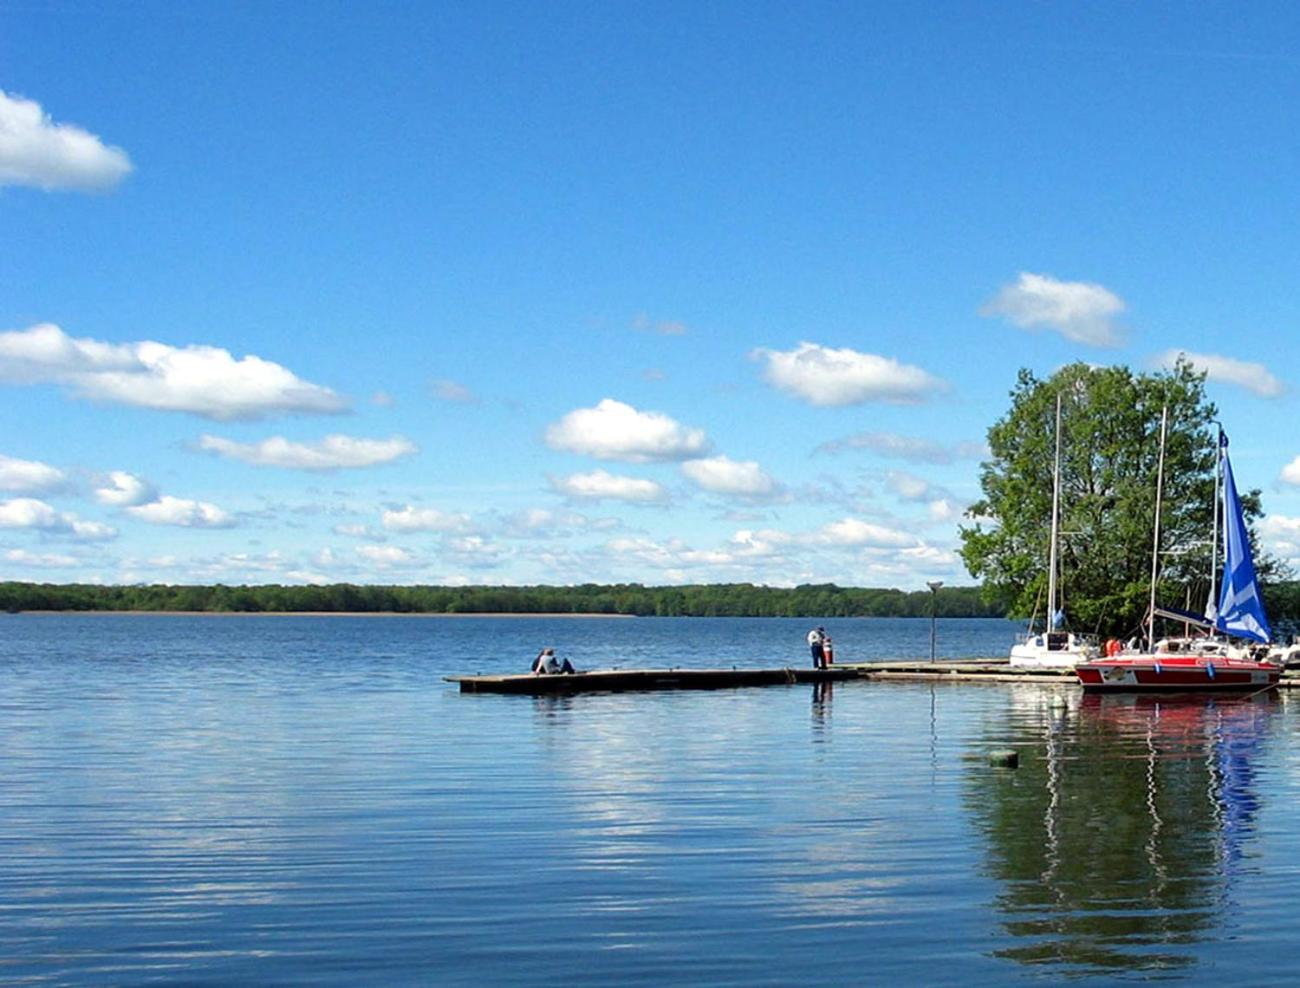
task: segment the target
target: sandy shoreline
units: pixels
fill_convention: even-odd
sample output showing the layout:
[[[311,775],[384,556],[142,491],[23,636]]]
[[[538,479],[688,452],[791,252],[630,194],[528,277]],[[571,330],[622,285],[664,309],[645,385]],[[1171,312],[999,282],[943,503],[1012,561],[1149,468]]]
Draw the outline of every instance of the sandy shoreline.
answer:
[[[266,611],[182,611],[134,610],[124,611],[100,609],[92,610],[45,610],[31,609],[11,613],[22,614],[57,615],[62,614],[120,616],[249,617],[350,617],[383,618],[486,618],[512,619],[535,618],[629,619],[638,615],[620,614],[546,612],[542,613],[510,613],[478,612],[466,613],[410,612]]]

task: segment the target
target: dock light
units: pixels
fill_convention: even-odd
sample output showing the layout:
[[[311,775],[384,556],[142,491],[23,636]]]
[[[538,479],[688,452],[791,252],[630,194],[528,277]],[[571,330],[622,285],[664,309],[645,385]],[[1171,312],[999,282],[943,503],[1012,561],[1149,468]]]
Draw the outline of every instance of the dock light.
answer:
[[[933,663],[936,657],[936,626],[937,604],[937,592],[944,585],[942,580],[937,580],[933,581],[928,581],[927,585],[931,592],[931,618],[930,641],[930,661]]]

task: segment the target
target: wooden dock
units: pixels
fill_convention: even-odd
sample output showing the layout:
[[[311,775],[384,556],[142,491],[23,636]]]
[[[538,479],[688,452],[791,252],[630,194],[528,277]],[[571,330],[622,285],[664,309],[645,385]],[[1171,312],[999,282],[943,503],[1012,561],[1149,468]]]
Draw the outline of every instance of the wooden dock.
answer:
[[[716,669],[656,669],[626,670],[616,669],[553,675],[526,674],[486,676],[447,676],[446,681],[459,683],[461,692],[540,695],[573,693],[666,690],[705,690],[744,687],[833,682],[862,678],[856,667],[844,666],[820,670],[805,668],[752,669],[748,668]]]
[[[835,665],[823,671],[809,668],[651,669],[608,669],[565,675],[462,675],[445,677],[445,681],[458,683],[461,692],[539,695],[596,692],[676,690],[704,690],[849,681],[975,683],[1028,683],[1050,686],[1079,687],[1073,669],[1042,669],[1012,668],[1007,660],[906,660]],[[1300,670],[1287,670],[1278,686],[1283,689],[1300,689]]]

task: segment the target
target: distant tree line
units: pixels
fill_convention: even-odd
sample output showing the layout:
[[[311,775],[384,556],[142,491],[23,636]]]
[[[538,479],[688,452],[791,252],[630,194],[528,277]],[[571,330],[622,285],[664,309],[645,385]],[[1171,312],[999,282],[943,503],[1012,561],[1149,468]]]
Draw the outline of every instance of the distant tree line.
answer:
[[[648,616],[895,617],[930,616],[932,605],[939,617],[1001,617],[1004,611],[982,599],[978,587],[945,587],[936,592],[840,587],[832,583],[783,588],[738,584],[651,586],[633,584],[562,586],[399,586],[336,584],[324,586],[253,585],[249,586],[43,584],[0,582],[0,607],[5,610],[102,611],[293,612],[414,613],[599,614]]]

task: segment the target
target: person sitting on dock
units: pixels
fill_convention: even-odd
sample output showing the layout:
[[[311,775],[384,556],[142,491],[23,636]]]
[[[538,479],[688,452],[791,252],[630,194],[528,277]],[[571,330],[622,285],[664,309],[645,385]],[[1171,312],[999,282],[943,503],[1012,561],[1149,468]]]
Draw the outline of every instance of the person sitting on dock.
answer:
[[[556,657],[554,648],[542,648],[532,664],[531,671],[536,675],[572,674],[576,671],[568,659],[560,660]]]
[[[824,667],[824,656],[823,649],[826,633],[823,627],[819,626],[808,632],[807,641],[810,648],[813,667],[819,669]]]

